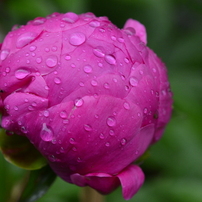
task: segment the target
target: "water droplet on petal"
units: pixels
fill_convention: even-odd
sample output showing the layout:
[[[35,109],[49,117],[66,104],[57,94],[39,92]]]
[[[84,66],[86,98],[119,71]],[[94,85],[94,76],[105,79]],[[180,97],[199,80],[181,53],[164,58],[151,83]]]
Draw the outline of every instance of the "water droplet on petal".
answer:
[[[125,42],[123,41],[125,40],[121,37],[117,39],[119,40],[118,41],[121,43]]]
[[[91,83],[92,86],[97,86],[98,84],[96,80],[92,80]]]
[[[43,113],[44,117],[48,117],[49,115],[49,111],[45,110]]]
[[[145,114],[149,111],[148,110],[147,108],[144,108],[144,112]]]
[[[83,69],[85,73],[91,73],[92,71],[92,67],[90,65],[86,65],[86,67],[85,65]]]
[[[110,64],[111,65],[115,65],[116,64],[116,60],[114,56],[112,55],[106,55],[105,58],[106,62]]]
[[[61,82],[60,78],[56,77],[55,79],[54,77],[54,83],[56,84],[60,84]]]
[[[41,131],[40,136],[42,139],[42,140],[47,141],[51,141],[53,139],[54,135],[54,134],[51,128],[46,125],[46,123],[43,123],[43,126]]]
[[[23,79],[29,75],[30,73],[30,71],[24,69],[20,69],[15,72],[15,77],[18,79]]]
[[[39,58],[36,58],[36,61],[39,65],[42,61],[42,58],[41,57],[37,57]]]
[[[65,61],[66,59],[67,61],[71,59],[71,56],[67,54],[65,57]]]
[[[138,85],[138,81],[135,77],[131,77],[129,81],[131,86],[135,87],[136,86]]]
[[[85,124],[84,127],[85,130],[89,132],[92,131],[92,127],[88,124]]]
[[[111,36],[111,39],[114,41],[116,41],[116,37],[115,36]]]
[[[10,52],[9,50],[5,49],[6,50],[1,50],[0,58],[2,61],[6,59]]]
[[[99,27],[100,26],[100,22],[95,20],[93,21],[92,21],[88,24],[92,27]]]
[[[28,32],[21,34],[18,38],[16,43],[16,47],[19,48],[21,48],[33,41],[38,35],[37,33],[33,32]]]
[[[101,48],[98,47],[98,48],[93,49],[93,53],[96,54],[94,55],[101,58],[105,56],[105,55],[101,49]]]
[[[136,33],[135,29],[131,27],[128,27],[123,30],[127,35],[131,36],[135,34]]]
[[[57,64],[58,60],[57,56],[53,55],[49,56],[46,60],[46,65],[51,68],[55,67]]]
[[[115,134],[114,130],[110,130],[109,133],[110,136],[114,136]]]
[[[108,147],[110,146],[110,143],[108,142],[106,142],[105,146]]]
[[[99,137],[101,138],[99,139],[104,139],[105,138],[103,133],[101,133]]]
[[[78,46],[84,43],[86,39],[86,37],[83,33],[79,32],[78,32],[71,34],[69,41],[71,45]]]
[[[36,50],[37,47],[33,45],[34,46],[30,46],[29,50],[32,52]]]
[[[70,144],[75,144],[75,139],[74,138],[70,138],[69,141]]]
[[[128,110],[129,108],[130,110],[130,106],[129,103],[125,102],[124,104],[124,108]]]
[[[84,102],[82,98],[75,100],[75,106],[77,107],[81,107],[82,106]]]
[[[108,117],[107,120],[107,125],[111,127],[116,126],[116,119],[113,117]]]
[[[39,18],[35,18],[32,22],[33,25],[40,25],[44,23],[45,23],[46,19],[41,17],[37,17]]]
[[[123,145],[123,147],[126,143],[127,141],[124,137],[121,141],[121,145]]]
[[[67,12],[69,13],[64,14],[62,18],[62,22],[63,21],[70,23],[74,23],[79,19],[78,15],[72,12]]]
[[[109,89],[109,83],[104,83],[104,88]]]
[[[10,72],[10,67],[6,67],[5,72],[8,73]]]
[[[65,111],[61,111],[60,113],[60,117],[63,118],[67,118],[67,113]]]

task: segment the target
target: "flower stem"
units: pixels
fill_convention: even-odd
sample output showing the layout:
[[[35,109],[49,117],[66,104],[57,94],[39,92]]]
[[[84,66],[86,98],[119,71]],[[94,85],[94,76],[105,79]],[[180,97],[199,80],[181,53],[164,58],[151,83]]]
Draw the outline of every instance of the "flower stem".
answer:
[[[82,189],[80,197],[80,202],[104,202],[105,200],[104,201],[104,196],[100,194],[96,191],[93,189],[89,187],[86,187],[82,188]]]

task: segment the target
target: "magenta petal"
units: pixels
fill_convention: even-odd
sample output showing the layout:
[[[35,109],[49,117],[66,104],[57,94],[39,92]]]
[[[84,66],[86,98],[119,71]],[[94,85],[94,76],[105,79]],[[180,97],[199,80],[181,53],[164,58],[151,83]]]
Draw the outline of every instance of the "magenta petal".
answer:
[[[72,174],[70,178],[71,178],[72,182],[73,183],[77,185],[77,186],[81,186],[81,187],[85,186],[89,186],[93,188],[99,192],[103,194],[108,194],[117,188],[120,184],[120,183],[117,177],[115,176],[110,175],[105,173],[92,173],[85,175],[81,175],[77,173],[73,174]]]
[[[140,188],[142,185],[144,181],[144,174],[139,166],[135,165],[129,165],[129,166],[125,168],[122,172],[118,174],[118,177],[121,183],[122,189],[122,193],[125,200],[128,200],[132,198],[137,192]]]
[[[142,41],[146,44],[147,44],[147,37],[146,30],[144,25],[137,21],[132,19],[128,19],[125,24],[124,27],[124,28],[131,27],[135,29],[136,33],[136,34],[141,40]]]

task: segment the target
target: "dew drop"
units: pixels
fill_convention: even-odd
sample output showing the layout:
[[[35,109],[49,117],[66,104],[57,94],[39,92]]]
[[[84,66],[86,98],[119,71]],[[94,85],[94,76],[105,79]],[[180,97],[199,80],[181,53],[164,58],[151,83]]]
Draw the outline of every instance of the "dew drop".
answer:
[[[44,117],[49,117],[49,111],[45,110],[43,113]]]
[[[28,32],[21,34],[18,38],[16,42],[16,46],[17,48],[21,48],[25,46],[34,40],[38,35],[37,33],[33,32]]]
[[[71,45],[78,46],[84,43],[86,39],[86,37],[83,33],[79,32],[78,32],[71,34],[69,41]]]
[[[130,110],[130,106],[129,103],[125,102],[124,104],[124,108],[128,110],[129,108]]]
[[[125,40],[121,37],[117,39],[119,40],[118,41],[121,43],[125,42],[123,41]]]
[[[20,69],[15,72],[15,77],[18,79],[23,79],[29,75],[30,73],[30,71],[24,69]]]
[[[17,111],[18,111],[19,108],[16,106],[14,106],[14,110]]]
[[[110,136],[114,136],[115,134],[114,130],[110,130],[109,133]]]
[[[75,23],[79,18],[78,15],[72,12],[67,12],[69,13],[64,14],[61,20],[65,22],[71,23]]]
[[[56,157],[54,155],[50,155],[48,158],[51,162],[55,162],[56,161]]]
[[[37,17],[39,18],[35,18],[32,22],[33,25],[40,25],[45,23],[46,19],[41,17]]]
[[[116,126],[116,119],[113,117],[108,117],[107,120],[107,125],[111,127]]]
[[[123,147],[126,143],[127,141],[124,137],[121,141],[121,145],[123,145]]]
[[[92,71],[92,67],[90,65],[86,65],[86,67],[85,65],[83,69],[85,73],[91,73]]]
[[[61,146],[60,151],[61,153],[65,153],[65,149],[62,147]]]
[[[101,138],[99,139],[104,139],[104,134],[102,132],[99,137]]]
[[[147,108],[144,108],[144,113],[147,114],[148,110]]]
[[[70,144],[75,144],[75,139],[74,138],[70,138],[69,141]]]
[[[71,59],[71,56],[67,54],[65,57],[65,61],[66,59],[67,61]]]
[[[77,107],[81,107],[84,103],[83,99],[81,97],[80,99],[76,99],[75,102],[75,106]]]
[[[77,162],[82,162],[81,158],[79,156],[77,159]]]
[[[42,139],[42,140],[47,141],[51,141],[53,139],[54,135],[52,129],[45,124],[47,123],[43,123],[43,126],[41,131],[40,136]]]
[[[116,37],[115,36],[111,36],[111,39],[114,41],[116,41]]]
[[[37,47],[33,45],[34,46],[30,46],[29,50],[32,52],[36,50]]]
[[[109,89],[109,83],[104,83],[104,87],[105,89]]]
[[[101,58],[105,56],[105,55],[101,49],[101,48],[98,47],[98,48],[93,49],[93,51],[94,55]]]
[[[56,77],[55,79],[54,77],[54,83],[56,84],[60,84],[61,82],[60,78]]]
[[[49,56],[46,60],[46,65],[51,68],[55,67],[57,64],[58,60],[57,56],[53,55]]]
[[[88,124],[84,124],[84,129],[89,132],[92,131],[92,127]]]
[[[107,141],[105,144],[106,147],[109,147],[110,145],[109,141],[108,143]]]
[[[129,81],[130,85],[134,87],[138,85],[138,81],[135,77],[131,77]]]
[[[71,149],[75,152],[78,150],[76,149],[78,148],[74,147]]]
[[[61,111],[60,113],[60,117],[64,119],[67,118],[67,113],[65,111]]]
[[[136,33],[135,29],[131,27],[128,27],[123,30],[127,35],[131,36],[135,34]]]
[[[8,56],[10,52],[8,49],[4,49],[6,50],[2,50],[0,56],[0,58],[2,61],[6,59]]]
[[[91,83],[92,86],[97,86],[98,84],[96,80],[92,80]]]
[[[110,64],[111,65],[115,65],[116,64],[116,60],[114,56],[112,55],[106,55],[105,58],[106,62]]]
[[[37,57],[39,58],[36,58],[36,61],[39,65],[42,61],[42,58],[41,57]]]
[[[99,27],[100,26],[100,22],[95,20],[93,21],[92,21],[88,24],[92,27]]]
[[[5,72],[8,73],[10,72],[10,67],[6,67]]]

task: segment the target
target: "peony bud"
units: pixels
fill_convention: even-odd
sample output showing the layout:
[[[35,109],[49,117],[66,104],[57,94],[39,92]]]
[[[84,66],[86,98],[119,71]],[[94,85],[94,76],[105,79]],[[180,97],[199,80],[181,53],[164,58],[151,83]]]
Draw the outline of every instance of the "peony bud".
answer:
[[[91,13],[78,15],[70,12],[65,14],[55,13],[45,18],[37,18],[23,26],[8,33],[2,45],[0,55],[0,82],[1,98],[0,103],[2,114],[1,126],[5,129],[19,135],[27,137],[48,161],[54,172],[67,182],[82,186],[89,186],[104,194],[108,194],[120,185],[122,186],[123,196],[126,200],[131,198],[143,184],[144,175],[140,167],[133,163],[146,151],[149,146],[159,140],[171,115],[172,97],[167,76],[166,68],[156,54],[146,46],[146,31],[144,26],[137,21],[129,19],[123,29],[119,29],[105,17],[96,17]]]

